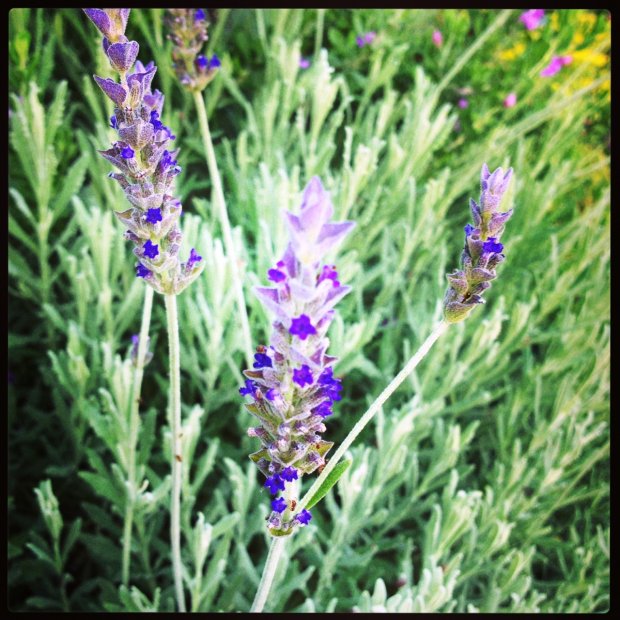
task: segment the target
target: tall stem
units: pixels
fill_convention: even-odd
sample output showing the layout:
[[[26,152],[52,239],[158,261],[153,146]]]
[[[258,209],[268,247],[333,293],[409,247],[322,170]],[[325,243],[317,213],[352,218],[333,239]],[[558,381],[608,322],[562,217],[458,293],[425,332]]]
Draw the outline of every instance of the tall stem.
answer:
[[[253,353],[251,345],[251,336],[239,268],[236,252],[233,241],[230,223],[228,218],[226,204],[209,128],[206,110],[202,93],[194,91],[194,98],[209,172],[213,185],[215,203],[221,224],[225,249],[227,254],[231,261],[233,286],[237,304],[241,331],[245,349],[246,362],[248,367],[252,367]]]
[[[436,325],[434,329],[417,351],[372,404],[352,429],[309,490],[299,502],[296,507],[296,513],[302,511],[353,442],[387,400],[427,354],[435,342],[447,329],[449,324],[442,320]],[[256,612],[262,611],[270,590],[273,580],[287,537],[273,538],[259,587],[251,611]]]
[[[180,525],[180,503],[182,472],[181,423],[180,372],[180,353],[176,294],[166,294],[165,299],[169,345],[170,373],[170,415],[169,420],[171,427],[171,458],[172,482],[170,520],[171,548],[174,580],[178,609],[182,612],[186,611],[182,577],[182,567],[180,538],[181,534]]]
[[[142,318],[137,354],[136,364],[130,396],[129,433],[128,446],[128,464],[127,468],[128,490],[125,509],[122,562],[122,582],[126,587],[129,582],[131,555],[131,547],[134,511],[136,495],[136,448],[139,423],[139,409],[141,388],[143,377],[148,335],[150,326],[154,289],[145,284],[145,289]]]
[[[297,505],[297,512],[301,511],[323,483],[353,442],[388,399],[416,367],[429,351],[435,342],[448,328],[449,324],[442,320],[435,327],[425,341],[407,363],[388,385],[355,425],[330,459],[320,475]]]

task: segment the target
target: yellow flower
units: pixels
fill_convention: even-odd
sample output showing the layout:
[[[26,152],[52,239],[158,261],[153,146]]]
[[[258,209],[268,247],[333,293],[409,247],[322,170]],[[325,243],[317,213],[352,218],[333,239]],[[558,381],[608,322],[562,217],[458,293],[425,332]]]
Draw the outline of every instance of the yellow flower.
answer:
[[[499,60],[513,60],[523,54],[526,49],[525,43],[520,42],[511,48],[503,51],[498,54]]]
[[[609,60],[609,56],[600,52],[596,52],[588,48],[572,52],[573,60],[577,62],[582,62],[594,65],[596,67],[602,67],[606,66]]]
[[[596,15],[590,12],[586,11],[577,13],[577,19],[579,23],[585,24],[591,26],[596,22]]]
[[[550,21],[550,25],[553,31],[557,32],[559,29],[559,16],[557,12],[555,12],[551,14]]]
[[[580,32],[575,32],[571,42],[571,46],[577,46],[581,45],[584,41],[585,39],[584,35]]]

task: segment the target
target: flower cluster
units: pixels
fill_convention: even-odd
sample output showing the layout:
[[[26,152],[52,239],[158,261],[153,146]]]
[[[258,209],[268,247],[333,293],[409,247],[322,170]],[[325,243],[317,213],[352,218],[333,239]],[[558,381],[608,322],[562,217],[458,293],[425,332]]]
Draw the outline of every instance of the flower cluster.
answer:
[[[496,278],[495,266],[505,259],[502,253],[504,246],[499,242],[506,222],[511,216],[513,211],[499,212],[499,207],[513,172],[511,167],[505,173],[500,167],[491,174],[485,163],[481,172],[481,186],[480,205],[471,199],[470,204],[474,225],[466,224],[465,229],[465,243],[461,258],[462,269],[447,275],[449,286],[444,299],[444,317],[450,323],[458,322],[465,319],[469,313],[477,304],[484,303],[481,295],[490,285],[490,281]]]
[[[275,317],[269,346],[258,346],[253,369],[243,371],[247,379],[239,393],[253,400],[245,406],[260,422],[260,426],[249,429],[248,434],[261,440],[262,448],[250,456],[267,479],[264,486],[274,495],[285,490],[286,485],[324,466],[326,454],[334,443],[322,440],[320,434],[326,430],[324,420],[333,413],[333,402],[340,400],[341,380],[334,376],[332,367],[337,359],[326,354],[329,343],[326,333],[334,317],[334,305],[351,290],[340,283],[335,266],[321,264],[324,256],[339,245],[354,226],[354,222],[331,222],[333,206],[318,177],[314,177],[304,190],[300,214],[286,213],[290,241],[282,258],[266,275],[274,286],[256,288],[255,292],[264,305]],[[294,507],[290,493],[284,492],[287,499],[281,496],[272,501],[268,526],[271,533],[278,536],[290,534],[296,525],[305,525],[312,516],[305,510],[291,518]]]
[[[572,63],[573,59],[571,55],[565,55],[561,56],[553,56],[548,66],[543,69],[540,73],[540,77],[550,77],[556,74],[565,66]]]
[[[199,53],[208,38],[206,14],[203,9],[168,9],[166,17],[166,23],[170,33],[168,37],[174,44],[172,51],[173,67],[181,84],[191,91],[202,91],[210,81],[214,78],[221,63],[215,53],[210,59]]]
[[[538,28],[541,24],[544,19],[545,15],[545,11],[542,9],[532,9],[526,11],[520,15],[519,19],[524,25],[527,30],[534,30]]]
[[[104,36],[103,48],[113,68],[119,73],[120,81],[94,76],[97,83],[114,104],[114,113],[110,120],[110,126],[118,132],[119,139],[113,143],[111,148],[99,152],[120,171],[109,175],[119,182],[132,208],[115,214],[127,229],[125,237],[134,243],[134,253],[137,257],[136,276],[142,278],[160,294],[178,294],[202,272],[201,258],[193,248],[186,263],[180,263],[178,256],[182,235],[177,223],[182,211],[181,202],[173,197],[175,177],[182,171],[175,158],[177,151],[169,150],[170,141],[176,139],[170,129],[162,123],[161,118],[164,97],[159,90],[151,91],[151,83],[156,71],[153,61],[144,66],[137,58],[139,47],[137,41],[129,41],[124,34],[130,9],[83,9],[86,14]]]

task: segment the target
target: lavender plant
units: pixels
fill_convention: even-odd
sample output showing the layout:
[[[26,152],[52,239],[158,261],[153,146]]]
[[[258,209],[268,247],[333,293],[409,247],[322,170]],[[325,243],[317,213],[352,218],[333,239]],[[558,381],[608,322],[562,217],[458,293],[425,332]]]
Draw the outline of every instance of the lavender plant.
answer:
[[[170,129],[160,121],[165,97],[159,90],[151,91],[151,83],[157,70],[153,62],[144,65],[138,60],[139,44],[135,41],[129,41],[124,34],[130,9],[83,9],[87,15],[104,36],[103,47],[112,67],[119,75],[120,81],[94,76],[96,82],[115,105],[114,114],[110,119],[110,126],[117,130],[119,138],[110,149],[99,152],[120,171],[109,175],[119,183],[132,207],[122,212],[116,212],[116,216],[127,229],[125,235],[134,245],[134,253],[137,259],[136,274],[157,292],[167,295],[176,295],[186,288],[202,272],[201,258],[193,247],[186,262],[181,263],[178,256],[182,234],[178,224],[183,205],[174,196],[174,178],[182,171],[176,160],[177,150],[168,150],[169,144],[175,137]]]
[[[274,494],[281,490],[285,494],[272,502],[273,511],[268,521],[270,531],[275,537],[290,534],[296,524],[306,525],[312,517],[305,506],[317,502],[333,487],[347,467],[336,468],[347,449],[393,393],[412,372],[451,323],[463,320],[477,303],[481,303],[480,293],[490,286],[487,282],[497,276],[493,268],[503,257],[499,239],[512,210],[500,214],[498,209],[512,174],[512,168],[504,174],[500,167],[491,175],[486,164],[482,166],[480,207],[473,200],[471,206],[476,227],[466,226],[466,245],[462,260],[465,271],[447,276],[451,285],[444,299],[444,320],[440,321],[420,347],[354,426],[326,466],[323,456],[333,446],[317,442],[304,461],[296,452],[297,445],[308,450],[309,442],[316,441],[315,437],[292,438],[290,421],[300,419],[295,415],[299,407],[273,408],[272,404],[281,392],[279,376],[265,348],[259,348],[255,358],[256,371],[245,370],[249,379],[239,393],[254,396],[254,402],[247,409],[263,421],[263,425],[249,431],[250,435],[260,437],[264,448],[251,456],[267,478],[265,485]],[[287,295],[281,297],[277,288],[258,288],[257,292],[263,301],[288,327],[288,334],[305,339],[317,331],[308,315],[292,317],[290,306],[285,311],[281,306]],[[282,540],[275,539],[272,543],[260,584],[252,607],[252,611],[261,611],[267,599],[277,564],[283,549]],[[329,367],[317,380],[319,399],[311,400],[305,410],[320,417],[323,408],[330,412],[334,394],[338,394],[339,387]],[[293,371],[292,381],[301,387],[315,383],[311,369],[291,346],[291,340],[283,340],[280,324],[276,321],[272,338],[275,359],[278,351],[273,343],[289,345],[288,355],[303,365]],[[290,465],[298,459],[302,462],[298,467],[303,472],[307,461],[321,465],[322,472],[302,499],[291,502],[296,486],[287,487],[285,483],[298,480],[298,470]],[[322,236],[305,238],[306,230],[296,218],[289,227],[299,255],[316,259],[313,244]],[[305,302],[315,301],[308,291],[292,286],[288,296],[293,298],[292,312],[297,312],[300,308],[293,292],[299,290],[298,296]],[[285,281],[289,270],[285,259],[276,266],[287,270],[270,270],[269,278],[276,282]],[[453,290],[454,280],[466,282],[468,289]],[[290,418],[282,417],[282,410],[294,413]],[[285,393],[290,393],[290,384],[284,383]],[[316,432],[325,426],[317,420]],[[324,355],[324,349],[319,349],[315,356]],[[332,273],[328,266],[321,275]],[[273,413],[280,413],[283,425]]]
[[[178,150],[168,151],[169,142],[176,138],[161,120],[164,97],[159,90],[151,91],[151,83],[157,69],[153,62],[144,65],[138,60],[139,44],[126,38],[125,31],[130,9],[84,9],[85,13],[104,36],[103,49],[112,67],[119,75],[120,81],[94,76],[97,83],[115,105],[109,125],[117,130],[120,139],[101,154],[119,169],[121,173],[111,173],[110,177],[119,182],[132,208],[115,214],[128,230],[124,236],[134,244],[134,253],[137,258],[136,276],[144,279],[151,288],[165,296],[170,356],[170,417],[172,440],[171,538],[173,569],[178,608],[185,611],[180,544],[180,500],[182,473],[180,374],[180,358],[176,296],[198,277],[203,268],[202,259],[193,247],[186,262],[181,263],[178,256],[182,236],[178,223],[182,210],[181,202],[173,196],[175,177],[182,171],[175,158]],[[123,581],[127,583],[134,493],[129,490],[125,523]],[[139,356],[144,359],[147,336],[144,319],[140,337]],[[130,432],[135,433],[136,425],[133,415]],[[150,297],[144,305],[150,311]]]
[[[326,430],[324,419],[333,414],[333,402],[340,400],[341,380],[333,375],[333,366],[338,359],[327,354],[329,343],[326,333],[334,317],[334,306],[352,289],[340,283],[335,265],[322,264],[323,256],[338,247],[354,226],[355,222],[332,222],[333,205],[319,178],[315,176],[304,189],[299,216],[287,211],[286,216],[290,240],[282,258],[268,273],[268,278],[275,286],[255,288],[255,292],[266,308],[276,316],[269,346],[259,345],[254,356],[253,368],[243,371],[247,379],[239,394],[251,397],[252,402],[245,406],[260,422],[260,426],[249,428],[248,434],[261,440],[262,448],[250,456],[266,479],[264,485],[276,498],[271,503],[272,511],[267,524],[272,536],[290,535],[296,526],[308,524],[312,516],[306,509],[293,517],[296,489],[302,477],[324,467],[326,454],[334,445],[319,436]]]
[[[512,215],[513,211],[499,212],[499,207],[513,172],[511,167],[505,174],[500,166],[491,174],[485,162],[482,168],[480,205],[470,198],[470,204],[474,225],[468,224],[464,228],[466,237],[461,259],[462,269],[456,270],[447,276],[450,285],[444,299],[444,312],[446,320],[450,323],[458,322],[464,320],[475,306],[484,302],[481,294],[491,286],[490,281],[496,278],[495,267],[505,259],[502,253],[504,247],[500,240],[506,222]]]

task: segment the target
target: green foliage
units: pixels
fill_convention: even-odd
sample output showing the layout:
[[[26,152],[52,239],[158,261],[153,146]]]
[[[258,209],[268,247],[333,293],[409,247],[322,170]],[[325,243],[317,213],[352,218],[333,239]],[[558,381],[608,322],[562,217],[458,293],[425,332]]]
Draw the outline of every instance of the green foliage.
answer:
[[[460,10],[223,9],[210,11],[209,52],[222,58],[222,69],[207,91],[207,106],[255,342],[266,343],[271,320],[251,292],[284,250],[287,234],[281,211],[298,207],[300,191],[313,174],[320,175],[334,202],[337,218],[358,221],[337,262],[340,280],[352,286],[328,335],[344,389],[325,437],[338,443],[426,337],[440,315],[446,273],[456,267],[481,165],[513,167],[516,175],[505,202],[516,210],[503,237],[506,257],[486,305],[448,331],[358,439],[314,510],[312,523],[289,538],[266,609],[275,612],[603,612],[610,606],[609,420],[610,316],[609,15],[604,11],[550,10],[541,28],[526,32],[515,11]],[[9,607],[22,611],[174,611],[169,542],[169,424],[167,418],[168,352],[162,299],[155,298],[150,333],[153,358],[143,372],[134,478],[130,476],[131,335],[138,332],[145,287],[133,274],[133,259],[112,210],[122,210],[125,199],[118,185],[106,177],[111,165],[95,152],[111,143],[110,106],[90,76],[110,74],[92,26],[78,10],[11,9],[9,25],[10,135],[9,172]],[[140,42],[140,59],[158,64],[154,85],[167,95],[163,121],[174,129],[182,171],[176,188],[184,206],[182,255],[196,246],[207,266],[201,278],[179,298],[183,413],[182,547],[188,605],[192,611],[248,611],[267,555],[269,498],[248,455],[257,448],[245,429],[252,423],[238,396],[245,347],[236,319],[231,262],[224,250],[191,99],[174,80],[161,9],[133,9],[126,34]],[[128,496],[135,504],[130,584],[120,585],[123,520]],[[573,54],[573,62],[551,79],[538,75],[554,55]],[[373,44],[358,48],[354,37],[370,30],[378,34]],[[501,101],[514,90],[518,105],[504,109]],[[443,31],[442,48],[432,45],[433,29]],[[455,106],[468,88],[469,108]],[[299,68],[300,57],[312,60],[309,69]]]

